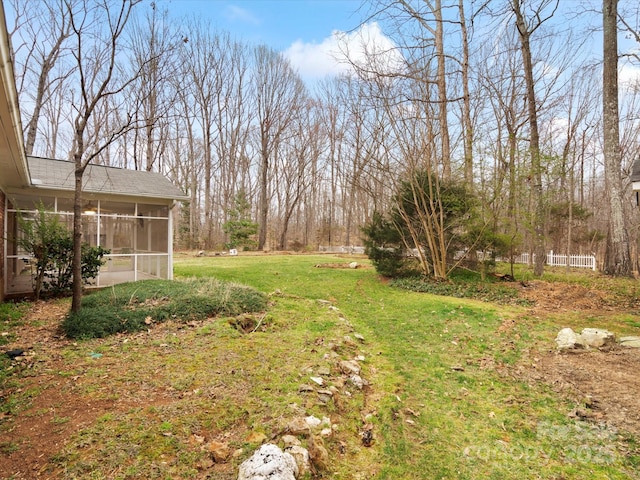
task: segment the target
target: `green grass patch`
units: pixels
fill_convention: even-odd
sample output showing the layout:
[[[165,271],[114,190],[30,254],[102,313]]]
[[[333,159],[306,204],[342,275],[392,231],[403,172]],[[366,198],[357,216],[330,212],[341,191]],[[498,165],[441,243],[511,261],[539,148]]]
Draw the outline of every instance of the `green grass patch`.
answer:
[[[83,298],[81,311],[67,315],[61,327],[69,338],[100,338],[117,333],[139,331],[149,327],[152,323],[173,320],[184,322],[195,320],[201,320],[218,315],[228,316],[248,312],[258,312],[266,309],[266,296],[254,289],[236,283],[220,281],[212,278],[201,278],[178,281],[160,280],[149,280],[122,284],[90,294]]]

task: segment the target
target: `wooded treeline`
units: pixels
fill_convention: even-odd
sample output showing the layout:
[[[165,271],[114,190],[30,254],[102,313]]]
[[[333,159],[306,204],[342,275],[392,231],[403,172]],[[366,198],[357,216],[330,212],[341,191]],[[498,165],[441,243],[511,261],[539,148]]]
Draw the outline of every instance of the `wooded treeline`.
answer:
[[[265,45],[251,45],[196,18],[175,19],[168,14],[169,3],[109,0],[110,10],[99,9],[99,0],[11,0],[4,3],[14,21],[9,25],[28,154],[72,160],[76,109],[80,96],[74,24],[69,8],[84,9],[84,55],[92,55],[92,36],[110,36],[102,17],[128,3],[134,10],[119,41],[114,74],[121,79],[121,88],[108,97],[89,120],[87,149],[100,148],[93,161],[104,165],[161,171],[190,195],[177,226],[177,248],[222,249],[229,239],[223,228],[241,192],[249,202],[252,220],[258,224],[257,249],[315,249],[319,245],[362,245],[360,228],[378,211],[386,210],[401,181],[417,170],[428,170],[442,180],[461,182],[480,199],[485,227],[510,237],[516,250],[604,254],[611,220],[611,170],[605,175],[603,108],[602,6],[573,1],[571,11],[555,0],[509,0],[478,2],[462,0],[381,0],[362,5],[363,25],[376,22],[394,46],[343,44],[342,53],[352,73],[306,83],[283,54]],[[632,163],[640,154],[640,76],[621,75],[619,85],[620,176],[624,223],[635,259],[639,220],[629,181]],[[638,72],[640,6],[630,1],[618,4],[618,35],[635,47],[619,57],[621,72]]]

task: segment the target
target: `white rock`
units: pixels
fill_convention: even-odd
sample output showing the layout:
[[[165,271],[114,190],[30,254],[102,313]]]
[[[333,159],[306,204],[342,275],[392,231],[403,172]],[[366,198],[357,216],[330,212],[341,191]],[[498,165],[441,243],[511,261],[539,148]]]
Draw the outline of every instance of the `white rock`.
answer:
[[[555,341],[559,350],[563,350],[572,349],[576,348],[577,334],[570,328],[563,328],[557,335]]]
[[[580,334],[577,343],[581,343],[587,347],[599,348],[600,347],[613,345],[616,341],[615,334],[607,330],[594,328],[584,328]]]
[[[322,424],[322,420],[314,416],[306,416],[305,421],[309,427],[313,428],[317,427]]]
[[[349,267],[352,269],[356,269],[358,267],[358,263],[354,261],[349,264]]]
[[[313,377],[313,376],[309,378],[315,383],[320,386],[323,386],[324,384],[324,380],[320,377]]]
[[[282,451],[277,445],[271,444],[264,444],[248,459],[243,462],[239,467],[238,480],[295,480],[299,473],[298,466],[295,459],[290,453]]]

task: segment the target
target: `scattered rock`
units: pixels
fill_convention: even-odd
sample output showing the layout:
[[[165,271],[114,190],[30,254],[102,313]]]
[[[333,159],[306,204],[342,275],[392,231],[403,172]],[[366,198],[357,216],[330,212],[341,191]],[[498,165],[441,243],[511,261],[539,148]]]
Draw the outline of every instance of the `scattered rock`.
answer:
[[[358,333],[354,333],[354,338],[355,338],[363,343],[365,339],[364,336]]]
[[[306,424],[311,428],[314,428],[319,426],[322,424],[322,420],[312,415],[311,416],[307,416],[305,419]]]
[[[325,366],[320,366],[317,371],[318,375],[325,376],[330,376],[331,372],[329,367]]]
[[[239,466],[238,480],[295,480],[299,472],[295,458],[289,452],[283,452],[277,445],[271,444],[265,444],[255,451],[253,455]]]
[[[571,328],[563,328],[558,334],[555,340],[559,350],[571,350],[581,348],[605,348],[614,346],[616,342],[615,334],[607,330],[595,328],[584,328],[580,334],[576,334]]]
[[[306,384],[301,384],[298,390],[300,393],[311,392],[315,391],[314,387],[310,385]]]
[[[358,263],[354,261],[349,264],[349,268],[353,269],[357,269],[358,265]]]
[[[366,384],[365,380],[361,377],[358,375],[354,374],[349,377],[349,381],[357,388],[361,390]]]
[[[596,348],[609,347],[615,345],[616,341],[615,334],[607,330],[594,328],[584,328],[579,336],[579,342],[588,347]]]
[[[317,391],[318,397],[321,402],[326,404],[327,403],[332,399],[333,395],[334,394],[332,390],[325,389],[323,390],[319,390]]]
[[[349,335],[345,335],[343,338],[343,345],[347,347],[354,348],[358,347],[357,346],[357,345]]]
[[[567,350],[576,348],[577,334],[570,328],[563,328],[558,334],[555,340],[559,350]]]
[[[286,448],[294,446],[300,446],[301,444],[300,440],[298,440],[298,438],[293,435],[283,435],[282,440]]]
[[[295,445],[286,449],[285,452],[290,454],[295,460],[298,468],[298,475],[303,476],[308,473],[311,469],[310,455],[308,450],[299,445]]]
[[[619,340],[621,345],[626,347],[635,348],[640,348],[640,337],[638,336],[624,336],[626,337],[621,337]]]
[[[212,459],[217,463],[225,463],[228,459],[232,453],[229,447],[226,443],[215,441],[211,441],[206,447]]]
[[[310,427],[304,419],[300,418],[295,418],[286,426],[286,431],[292,435],[301,436],[306,436],[310,434]]]
[[[343,360],[339,362],[339,367],[342,372],[347,375],[360,375],[360,365],[354,360]]]
[[[323,378],[319,377],[310,377],[311,380],[315,383],[320,386],[322,386],[324,385],[324,381]]]

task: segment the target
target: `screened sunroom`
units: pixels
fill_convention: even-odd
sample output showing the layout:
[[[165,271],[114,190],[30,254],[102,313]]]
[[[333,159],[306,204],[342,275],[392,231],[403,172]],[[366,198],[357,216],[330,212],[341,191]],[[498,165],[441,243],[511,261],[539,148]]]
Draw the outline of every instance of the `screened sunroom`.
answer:
[[[83,176],[83,241],[93,246],[100,246],[110,251],[94,283],[95,287],[104,287],[119,283],[144,279],[172,279],[172,251],[173,211],[178,201],[187,198],[165,176],[156,173],[90,165]],[[21,233],[17,215],[27,220],[36,216],[40,204],[54,215],[71,230],[73,225],[73,196],[74,166],[72,162],[29,157],[28,162],[32,186],[9,190],[5,204],[5,291],[8,295],[32,292],[32,261],[18,245]]]

